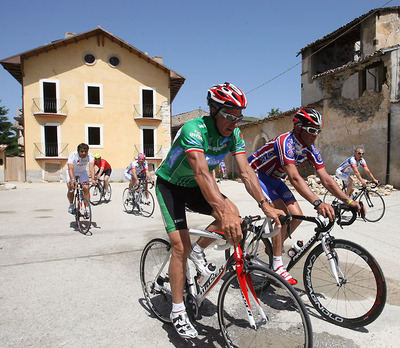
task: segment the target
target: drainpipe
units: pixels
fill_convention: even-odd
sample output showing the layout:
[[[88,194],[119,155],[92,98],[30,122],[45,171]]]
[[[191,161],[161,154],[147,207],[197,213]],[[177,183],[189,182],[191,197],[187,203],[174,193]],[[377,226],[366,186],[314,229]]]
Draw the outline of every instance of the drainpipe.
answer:
[[[388,116],[387,133],[387,156],[386,175],[386,184],[389,184],[390,172],[390,152],[391,134],[391,114],[392,113],[388,112]]]

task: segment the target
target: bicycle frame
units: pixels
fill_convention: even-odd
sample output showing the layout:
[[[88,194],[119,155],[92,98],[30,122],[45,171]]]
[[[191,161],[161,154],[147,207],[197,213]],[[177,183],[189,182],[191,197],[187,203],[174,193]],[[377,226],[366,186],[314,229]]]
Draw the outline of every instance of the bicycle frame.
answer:
[[[233,254],[222,265],[217,272],[210,276],[210,277],[203,286],[198,285],[188,262],[187,261],[186,265],[187,293],[195,302],[197,308],[199,307],[209,292],[218,282],[227,271],[229,265],[234,264],[236,265],[236,271],[241,289],[244,306],[250,327],[256,330],[259,326],[267,322],[267,318],[257,298],[253,284],[250,275],[246,274],[246,261],[245,256],[240,245],[237,245]],[[195,236],[211,238],[217,240],[226,240],[224,234],[221,232],[193,229],[189,229],[189,234]],[[250,302],[249,295],[253,299],[259,313],[262,318],[262,323],[255,323]],[[215,248],[217,250],[226,250],[230,246],[227,242],[226,244]],[[171,249],[169,256],[165,261],[161,270],[169,260],[172,252]],[[158,273],[156,279],[159,277],[160,273]]]

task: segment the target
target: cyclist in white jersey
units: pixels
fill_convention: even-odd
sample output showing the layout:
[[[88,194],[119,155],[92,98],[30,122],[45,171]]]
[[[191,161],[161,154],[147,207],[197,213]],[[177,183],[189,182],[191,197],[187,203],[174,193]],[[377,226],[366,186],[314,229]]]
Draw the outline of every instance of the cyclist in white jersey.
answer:
[[[89,151],[89,147],[86,143],[82,143],[77,146],[77,151],[71,153],[68,157],[66,173],[66,179],[68,191],[67,196],[70,204],[68,210],[69,213],[74,214],[73,198],[74,200],[74,191],[76,184],[75,178],[79,176],[79,181],[82,183],[88,183],[89,179],[88,174],[86,168],[89,163],[89,170],[92,181],[92,183],[96,183],[94,169],[94,158],[92,154],[87,151]],[[89,185],[83,185],[84,195],[90,201]]]
[[[147,180],[144,185],[144,189],[147,190],[147,182],[151,181],[151,179],[148,168],[148,163],[146,157],[144,153],[140,153],[137,159],[130,163],[126,168],[124,174],[125,178],[130,181],[129,186],[130,191],[135,185],[139,184],[139,179]]]
[[[357,167],[361,165],[366,173],[371,179],[374,182],[379,186],[379,180],[375,179],[372,173],[369,169],[367,165],[366,161],[363,157],[364,155],[364,151],[361,147],[357,147],[355,151],[353,156],[350,157],[340,164],[336,171],[335,175],[339,179],[343,180],[347,187],[347,194],[350,198],[353,191],[353,186],[354,182],[350,175],[354,173],[359,181],[361,182],[362,186],[366,187],[366,182],[362,177]]]

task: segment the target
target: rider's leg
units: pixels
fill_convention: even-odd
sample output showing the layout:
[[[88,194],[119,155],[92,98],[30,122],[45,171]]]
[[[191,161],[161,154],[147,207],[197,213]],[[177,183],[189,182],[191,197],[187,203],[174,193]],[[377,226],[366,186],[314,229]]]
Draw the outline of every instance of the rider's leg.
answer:
[[[348,179],[347,186],[347,192],[346,192],[349,198],[352,194],[354,190],[353,187],[354,182],[352,178],[351,179],[351,175]]]
[[[172,251],[169,269],[169,273],[170,281],[171,285],[172,297],[174,303],[179,303],[183,302],[183,292],[186,275],[186,261],[191,249],[191,243],[189,234],[187,229],[183,230],[179,230],[168,233],[169,238],[171,243]]]
[[[109,181],[110,176],[109,175],[105,175],[104,178],[104,188],[107,192],[108,191],[108,187]]]
[[[191,249],[191,243],[189,234],[187,229],[173,231],[168,234],[171,243],[172,251],[169,268],[169,276],[172,294],[172,308],[170,317],[178,334],[185,338],[193,338],[197,336],[197,331],[189,321],[183,299],[183,294],[186,275],[186,265],[188,256]]]
[[[70,204],[73,204],[74,192],[74,185],[72,181],[68,182],[67,183],[67,189],[68,189],[67,193],[67,197],[69,201]]]

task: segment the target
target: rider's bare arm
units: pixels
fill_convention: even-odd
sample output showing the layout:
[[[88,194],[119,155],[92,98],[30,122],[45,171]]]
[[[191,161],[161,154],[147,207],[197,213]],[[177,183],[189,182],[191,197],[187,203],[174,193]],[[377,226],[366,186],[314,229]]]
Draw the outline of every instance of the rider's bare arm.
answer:
[[[209,171],[209,168],[203,152],[193,151],[186,154],[194,173],[194,177],[207,201],[213,207],[213,215],[217,220],[221,221],[222,228],[229,242],[234,245],[240,241],[242,235],[240,226],[241,222],[240,217],[231,210],[225,199],[220,192],[216,182]]]
[[[365,166],[364,169],[366,173],[371,179],[373,181],[377,184],[379,184],[379,181],[374,177],[372,173],[369,169],[368,166]]]
[[[366,182],[365,181],[362,177],[358,169],[356,168],[358,167],[352,167],[353,171],[357,178],[361,183],[364,186],[366,186]]]
[[[318,176],[320,177],[322,185],[333,195],[344,202],[346,204],[350,202],[349,206],[353,207],[357,207],[358,212],[360,212],[361,208],[358,202],[354,201],[351,201],[350,199],[344,191],[340,188],[336,182],[327,172],[325,168],[322,168],[316,171]]]
[[[234,157],[236,162],[239,170],[239,174],[246,188],[249,193],[258,203],[266,199],[263,193],[257,176],[254,171],[248,163],[247,158],[245,154],[238,154]],[[278,217],[280,215],[284,216],[286,214],[282,210],[276,209],[269,203],[266,202],[261,205],[261,209],[263,210],[264,214],[272,219],[276,222],[276,226],[280,226],[280,223]]]
[[[96,181],[94,166],[94,162],[89,162],[89,170],[90,176],[92,179],[92,183],[95,183]]]

